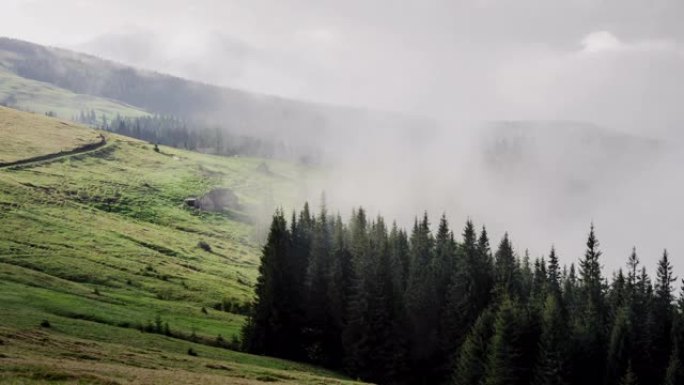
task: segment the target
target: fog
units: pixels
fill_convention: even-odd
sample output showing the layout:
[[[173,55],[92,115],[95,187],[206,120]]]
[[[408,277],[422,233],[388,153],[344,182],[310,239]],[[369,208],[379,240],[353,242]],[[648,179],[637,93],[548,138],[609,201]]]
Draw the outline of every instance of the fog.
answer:
[[[683,246],[677,241],[684,221],[680,200],[684,192],[681,102],[684,98],[684,5],[681,1],[593,0],[551,1],[547,0],[357,1],[152,1],[7,0],[0,18],[0,34],[77,50],[133,65],[209,83],[289,98],[384,112],[369,114],[366,121],[339,116],[333,121],[322,121],[315,136],[291,138],[296,142],[310,141],[325,152],[323,179],[303,181],[303,197],[315,200],[324,189],[331,206],[345,213],[358,204],[408,225],[426,209],[434,222],[445,212],[458,232],[467,218],[486,225],[496,240],[508,230],[520,254],[528,247],[533,257],[546,253],[554,243],[566,264],[580,258],[590,222],[595,222],[604,253],[604,265],[611,271],[623,265],[633,245],[651,272],[664,247],[670,251],[678,274],[684,277]]]

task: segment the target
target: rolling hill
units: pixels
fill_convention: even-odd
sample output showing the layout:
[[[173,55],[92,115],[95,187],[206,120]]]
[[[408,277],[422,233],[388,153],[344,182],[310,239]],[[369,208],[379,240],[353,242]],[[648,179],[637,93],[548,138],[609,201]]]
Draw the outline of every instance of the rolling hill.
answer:
[[[298,203],[300,188],[296,181],[303,175],[315,175],[316,170],[278,161],[233,157],[215,157],[163,147],[156,151],[147,143],[66,123],[55,119],[0,107],[0,160],[49,155],[37,161],[20,165],[0,167],[0,382],[6,383],[251,383],[270,382],[297,383],[343,383],[337,374],[288,361],[248,355],[227,349],[235,344],[248,304],[252,298],[259,257],[259,213],[270,212],[275,202]],[[218,189],[229,190],[238,199],[222,210],[210,212],[191,207],[184,201],[190,197],[200,197]],[[78,149],[104,134],[107,143],[79,154]]]

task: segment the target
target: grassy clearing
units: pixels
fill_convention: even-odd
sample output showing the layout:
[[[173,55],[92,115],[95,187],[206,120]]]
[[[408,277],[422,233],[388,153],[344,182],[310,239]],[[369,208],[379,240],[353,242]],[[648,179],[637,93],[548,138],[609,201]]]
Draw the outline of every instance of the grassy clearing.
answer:
[[[118,114],[124,116],[141,116],[149,114],[135,107],[116,101],[89,95],[75,93],[50,84],[21,77],[2,67],[2,60],[0,60],[0,101],[13,107],[42,114],[49,112],[55,113],[59,118],[68,119],[77,116],[84,110],[88,111],[94,110],[98,117],[104,115],[111,118]]]
[[[244,315],[222,310],[218,304],[245,304],[251,300],[257,269],[262,227],[253,218],[271,212],[275,203],[298,204],[300,178],[314,171],[288,163],[267,161],[270,173],[258,172],[262,159],[215,157],[162,147],[158,153],[148,143],[108,134],[108,146],[94,151],[39,164],[0,170],[0,372],[0,383],[225,383],[227,376],[230,383],[288,382],[293,383],[337,383],[333,373],[285,361],[247,355],[216,346],[238,335]],[[0,125],[10,119],[37,119],[46,124],[31,124],[15,132],[17,143],[30,143],[36,151],[44,151],[57,120],[0,109]],[[199,212],[183,204],[186,197],[199,196],[218,187],[233,189],[241,204],[221,213]],[[158,322],[169,325],[172,337],[140,331]],[[0,159],[30,153],[17,147],[0,146]],[[95,131],[75,126],[73,139],[100,135]],[[198,246],[200,240],[210,245],[210,252]],[[44,319],[51,323],[49,329],[38,326]],[[197,358],[187,354],[189,348],[198,353]]]

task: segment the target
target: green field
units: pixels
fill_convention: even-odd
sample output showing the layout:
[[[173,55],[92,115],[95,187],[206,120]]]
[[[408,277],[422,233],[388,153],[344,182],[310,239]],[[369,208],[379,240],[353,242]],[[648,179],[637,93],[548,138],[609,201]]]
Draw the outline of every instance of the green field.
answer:
[[[298,204],[302,193],[299,181],[314,174],[315,170],[288,163],[261,159],[216,157],[163,147],[157,153],[149,143],[106,133],[108,144],[94,151],[22,166],[0,168],[0,383],[227,383],[287,382],[292,383],[338,383],[338,375],[300,364],[239,353],[223,347],[234,343],[245,317],[236,308],[251,301],[264,227],[258,219],[267,217],[277,203],[286,207]],[[58,120],[0,108],[0,159],[19,156],[18,143],[32,143],[24,153],[28,156],[50,151]],[[201,212],[184,204],[184,198],[200,196],[218,187],[232,189],[240,204],[220,213]],[[99,132],[74,126],[61,134],[59,147],[81,143],[83,135],[99,136]],[[49,321],[49,327],[39,326],[44,321]],[[198,355],[187,354],[191,347]],[[210,249],[199,246],[203,241]]]
[[[91,129],[68,122],[22,112],[0,106],[0,142],[3,146],[0,150],[0,164],[17,161],[22,159],[31,158],[46,154],[53,154],[62,151],[70,151],[82,146],[98,142],[100,140],[99,133]]]
[[[51,84],[33,80],[21,77],[4,68],[0,56],[0,103],[23,110],[42,114],[50,112],[63,119],[71,119],[79,115],[81,111],[87,111],[94,110],[99,118],[104,115],[111,119],[117,115],[132,117],[148,115],[148,113],[135,107],[117,101],[90,95],[78,94]]]

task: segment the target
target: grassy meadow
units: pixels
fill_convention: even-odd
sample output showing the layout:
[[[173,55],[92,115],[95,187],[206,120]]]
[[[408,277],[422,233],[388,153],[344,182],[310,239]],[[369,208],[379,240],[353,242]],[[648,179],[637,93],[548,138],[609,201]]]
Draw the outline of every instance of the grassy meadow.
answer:
[[[46,154],[53,154],[62,151],[68,151],[100,140],[99,134],[94,130],[72,123],[32,114],[27,114],[23,112],[0,106],[0,141],[1,145],[0,152],[0,164],[38,156]]]
[[[299,165],[270,160],[210,156],[163,147],[157,153],[149,143],[106,133],[108,144],[94,151],[23,166],[0,168],[0,383],[245,383],[272,382],[321,384],[342,382],[336,374],[296,363],[244,354],[225,348],[235,343],[244,320],[244,307],[251,299],[259,261],[259,246],[265,229],[256,218],[268,217],[277,202],[285,206],[298,204],[303,179],[316,171]],[[66,128],[59,120],[2,108],[0,114],[0,160],[13,159],[71,146],[96,138],[100,132],[72,125]],[[218,187],[231,189],[237,196],[240,204],[222,213],[201,212],[184,204],[184,198],[200,196]]]

